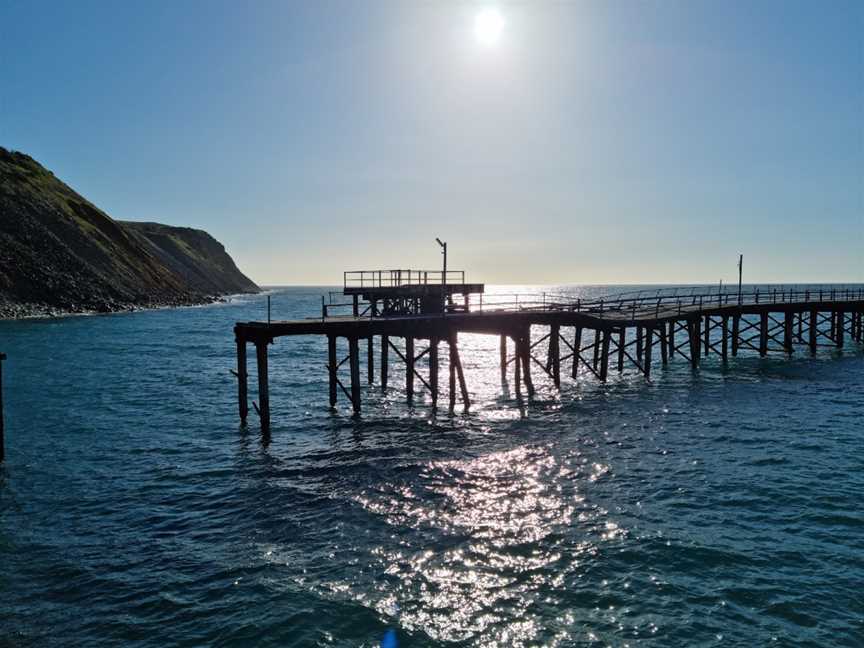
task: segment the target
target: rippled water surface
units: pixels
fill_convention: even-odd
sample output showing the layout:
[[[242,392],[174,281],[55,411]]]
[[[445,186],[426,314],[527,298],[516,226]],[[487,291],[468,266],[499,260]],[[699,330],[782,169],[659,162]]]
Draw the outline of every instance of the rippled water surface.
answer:
[[[0,324],[0,350],[10,355],[4,367],[8,458],[0,470],[0,646],[86,645],[377,646],[391,628],[401,646],[738,645],[864,645],[864,357],[856,347],[760,359],[748,353],[723,365],[710,358],[695,376],[683,358],[654,370],[650,384],[631,370],[601,386],[588,375],[566,380],[559,395],[535,365],[536,400],[521,408],[499,381],[497,337],[460,336],[467,382],[475,402],[469,415],[432,414],[422,390],[412,410],[405,407],[401,369],[391,353],[391,390],[383,396],[377,386],[364,390],[364,416],[353,420],[343,397],[336,414],[327,409],[326,344],[317,338],[279,339],[271,348],[272,441],[263,445],[255,420],[246,430],[237,424],[232,323],[265,316],[265,297],[254,295],[211,307]],[[274,317],[304,316],[320,311],[320,290],[290,289],[273,293]]]

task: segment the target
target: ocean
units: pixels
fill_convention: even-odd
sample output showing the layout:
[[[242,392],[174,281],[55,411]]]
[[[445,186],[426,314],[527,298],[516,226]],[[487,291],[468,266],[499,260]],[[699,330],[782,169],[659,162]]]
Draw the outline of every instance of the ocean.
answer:
[[[536,399],[523,407],[501,390],[497,337],[460,335],[462,359],[473,405],[469,413],[431,412],[424,390],[406,407],[400,370],[392,369],[390,391],[364,386],[364,415],[354,419],[342,393],[336,412],[327,407],[326,339],[279,338],[270,350],[272,438],[263,444],[253,411],[247,429],[238,425],[233,322],[266,318],[265,294],[202,307],[0,323],[0,351],[5,352],[6,463],[0,467],[0,646],[709,646],[864,646],[864,356],[860,347],[821,350],[813,358],[801,346],[792,358],[744,353],[724,366],[712,355],[695,375],[682,357],[653,370],[650,383],[633,369],[600,384],[587,374],[565,379],[560,393],[535,369]],[[320,287],[270,290],[274,319],[320,314]],[[555,287],[509,287],[500,291],[555,292]],[[252,353],[249,399],[256,399]],[[587,296],[600,289],[575,288]]]

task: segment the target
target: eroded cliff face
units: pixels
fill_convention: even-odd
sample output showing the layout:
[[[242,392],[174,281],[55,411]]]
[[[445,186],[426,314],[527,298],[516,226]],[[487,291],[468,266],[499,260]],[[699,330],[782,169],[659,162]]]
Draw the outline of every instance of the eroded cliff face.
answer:
[[[258,291],[257,286],[241,273],[220,244],[203,231],[147,223],[122,223],[114,220],[65,184],[29,156],[0,147],[0,318],[34,315],[96,311],[105,312],[143,307],[205,303],[222,294]]]

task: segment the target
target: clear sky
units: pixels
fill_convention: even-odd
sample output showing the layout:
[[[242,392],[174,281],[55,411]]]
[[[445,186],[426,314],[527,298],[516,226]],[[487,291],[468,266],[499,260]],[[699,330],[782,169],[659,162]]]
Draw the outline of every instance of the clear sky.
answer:
[[[115,218],[157,221],[206,229],[224,243],[242,269],[262,284],[335,284],[345,269],[440,266],[436,235],[450,243],[450,265],[488,283],[733,282],[738,252],[745,253],[745,281],[864,281],[864,2],[727,1],[467,2],[326,0],[283,2],[47,2],[0,0],[0,145],[29,153]],[[477,32],[477,15],[493,6],[492,32]]]

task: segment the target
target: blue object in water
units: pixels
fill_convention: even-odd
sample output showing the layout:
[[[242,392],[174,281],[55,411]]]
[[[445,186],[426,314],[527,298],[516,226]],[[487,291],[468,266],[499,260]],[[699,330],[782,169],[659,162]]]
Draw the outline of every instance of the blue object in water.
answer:
[[[398,643],[397,638],[395,630],[391,629],[385,633],[380,645],[380,648],[398,648]]]

